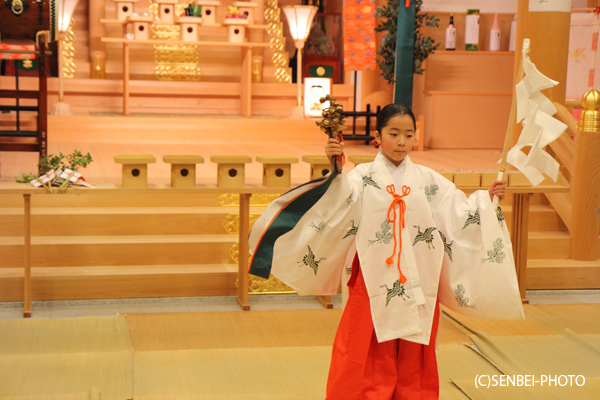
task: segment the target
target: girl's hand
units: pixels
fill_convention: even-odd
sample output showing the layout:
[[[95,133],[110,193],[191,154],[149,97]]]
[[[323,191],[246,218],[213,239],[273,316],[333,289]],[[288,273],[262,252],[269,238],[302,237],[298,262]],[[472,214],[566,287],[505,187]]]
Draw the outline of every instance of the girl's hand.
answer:
[[[505,197],[506,181],[495,180],[497,181],[493,182],[488,190],[490,197],[490,198],[493,202],[493,198],[495,194],[498,197],[500,201],[504,199]]]
[[[334,157],[340,155],[340,157],[343,153],[343,146],[339,141],[337,138],[329,138],[325,147],[325,152],[330,161],[332,161]]]

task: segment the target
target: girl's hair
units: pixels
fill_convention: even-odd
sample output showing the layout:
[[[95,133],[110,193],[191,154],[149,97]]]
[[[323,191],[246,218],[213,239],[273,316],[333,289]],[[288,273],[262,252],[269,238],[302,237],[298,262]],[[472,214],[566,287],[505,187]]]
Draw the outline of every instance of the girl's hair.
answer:
[[[383,127],[386,127],[390,119],[398,115],[408,115],[412,119],[414,128],[416,131],[416,122],[415,117],[413,113],[410,108],[403,104],[397,103],[393,103],[384,107],[379,113],[377,117],[376,129],[381,135]]]

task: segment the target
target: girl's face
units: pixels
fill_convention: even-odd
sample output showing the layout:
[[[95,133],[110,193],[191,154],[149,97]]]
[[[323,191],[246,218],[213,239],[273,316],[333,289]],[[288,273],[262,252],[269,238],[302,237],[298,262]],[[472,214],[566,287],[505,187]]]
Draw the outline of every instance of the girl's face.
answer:
[[[383,155],[397,166],[402,162],[404,158],[412,149],[414,141],[415,130],[412,118],[408,115],[396,115],[390,119],[381,132],[376,131],[375,135],[380,143]]]

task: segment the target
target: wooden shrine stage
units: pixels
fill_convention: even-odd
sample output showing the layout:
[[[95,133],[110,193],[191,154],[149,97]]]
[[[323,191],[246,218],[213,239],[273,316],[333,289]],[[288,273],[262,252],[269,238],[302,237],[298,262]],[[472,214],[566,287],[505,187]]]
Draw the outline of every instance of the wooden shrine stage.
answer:
[[[135,114],[129,117],[119,115],[105,116],[76,115],[72,116],[49,116],[48,154],[70,153],[75,149],[92,155],[94,162],[81,173],[92,183],[120,183],[121,166],[114,163],[114,154],[154,154],[159,162],[149,165],[149,182],[168,183],[170,178],[170,166],[161,162],[162,155],[177,154],[196,154],[205,157],[205,164],[198,166],[198,183],[216,183],[216,165],[209,161],[210,155],[245,155],[253,157],[263,155],[281,155],[294,156],[300,159],[304,155],[323,155],[326,139],[313,120],[293,120],[278,117],[246,118],[238,116],[140,116]],[[436,170],[494,170],[500,155],[500,150],[430,150],[419,152],[415,150],[411,155],[412,160]],[[0,152],[0,180],[11,180],[22,173],[34,171],[37,161],[35,153],[20,153]],[[359,141],[345,141],[346,155],[375,155],[378,150]],[[309,165],[303,162],[292,165],[292,182],[300,184],[309,179]],[[262,182],[262,165],[255,162],[246,166],[246,181],[253,184]],[[350,171],[354,164],[347,163],[346,170]]]
[[[235,295],[238,266],[238,207],[228,207],[213,193],[197,193],[190,194],[143,194],[127,193],[82,196],[74,195],[32,195],[31,236],[32,300],[223,295]],[[323,155],[326,137],[311,120],[293,120],[275,117],[205,116],[138,116],[134,114],[128,118],[121,115],[49,117],[48,152],[68,154],[75,149],[92,155],[94,162],[81,172],[91,184],[120,184],[122,167],[114,162],[114,154],[153,154],[158,162],[148,167],[148,180],[151,185],[167,185],[170,180],[170,166],[162,161],[162,155],[202,155],[206,162],[197,166],[197,185],[215,187],[218,167],[209,160],[211,155],[281,155],[298,157],[299,162],[291,167],[292,185],[309,181],[310,165],[300,160],[303,155]],[[531,196],[527,261],[527,289],[600,288],[600,262],[577,262],[570,259],[570,235],[561,219],[542,193]],[[23,195],[3,193],[0,197],[0,301],[18,301],[23,299]],[[436,170],[455,170],[493,171],[500,156],[500,150],[429,150],[411,152],[412,160]],[[16,175],[36,171],[37,154],[0,152],[0,186],[13,182]],[[361,141],[346,141],[346,155],[375,155],[377,150]],[[251,185],[261,185],[263,165],[255,161],[246,165],[246,182]],[[268,201],[254,195],[250,199],[250,221],[261,213]],[[507,224],[511,226],[512,200],[510,195],[502,204]],[[345,170],[351,170],[354,164],[346,162]]]

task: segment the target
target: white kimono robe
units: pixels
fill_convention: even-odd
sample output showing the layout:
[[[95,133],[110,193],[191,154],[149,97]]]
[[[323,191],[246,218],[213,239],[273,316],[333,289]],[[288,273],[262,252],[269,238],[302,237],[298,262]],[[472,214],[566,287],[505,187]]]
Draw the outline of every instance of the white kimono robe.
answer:
[[[411,189],[402,199],[406,203],[405,225],[401,230],[400,268],[407,281],[401,284],[397,264],[399,243],[394,244],[394,231],[398,239],[401,220],[399,206],[395,205],[396,219],[395,225],[388,220],[388,212],[394,196],[387,191],[393,180],[380,152],[373,163],[360,164],[348,174],[343,173],[330,180],[329,186],[320,199],[304,213],[293,227],[274,240],[271,273],[301,294],[330,295],[338,292],[343,268],[349,268],[357,251],[370,300],[370,307],[377,339],[381,342],[399,338],[422,344],[429,344],[434,309],[438,295],[441,303],[453,310],[467,315],[495,319],[523,319],[523,314],[509,235],[501,214],[497,217],[487,191],[477,191],[468,198],[449,181],[429,168],[414,164],[406,156],[403,186]],[[319,184],[312,182],[288,192],[271,204],[253,226],[249,239],[252,252],[260,245],[264,233],[293,200]],[[401,195],[404,189],[395,187],[395,193]],[[392,256],[394,262],[388,265],[385,260]]]

